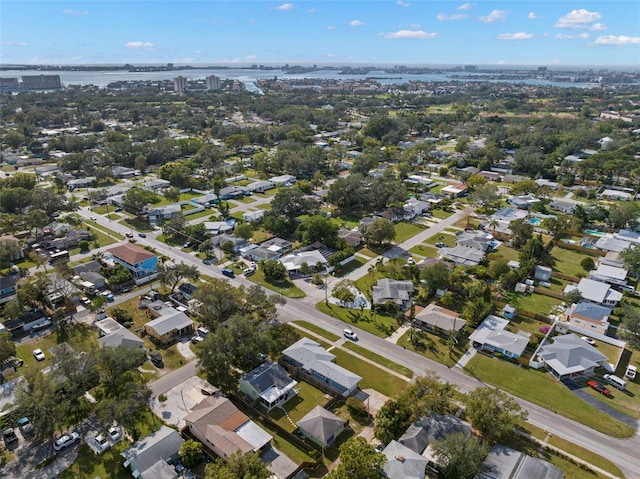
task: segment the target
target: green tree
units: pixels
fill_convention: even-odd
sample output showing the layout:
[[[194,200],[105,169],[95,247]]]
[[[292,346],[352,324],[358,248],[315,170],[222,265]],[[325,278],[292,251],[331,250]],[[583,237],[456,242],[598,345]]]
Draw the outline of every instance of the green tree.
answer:
[[[391,221],[384,218],[378,218],[365,228],[363,235],[363,238],[367,244],[375,246],[380,246],[383,244],[391,242],[395,237],[396,234],[394,225]]]
[[[176,187],[172,187],[165,189],[163,193],[164,197],[170,201],[175,202],[179,201],[180,193],[180,189]]]
[[[181,461],[186,467],[191,468],[198,465],[202,461],[203,455],[203,444],[197,441],[189,439],[184,442],[180,448],[179,456]]]
[[[246,240],[249,240],[253,235],[254,229],[252,225],[248,223],[243,223],[237,225],[234,230],[234,235],[239,238]]]
[[[0,332],[0,364],[2,364],[7,358],[16,354],[16,349],[14,344],[11,338],[11,334],[8,332]]]
[[[339,449],[339,457],[340,461],[337,467],[324,477],[328,479],[381,479],[384,477],[383,468],[386,459],[384,455],[376,451],[373,445],[361,436],[357,436],[351,438],[341,445]]]
[[[268,479],[273,476],[261,459],[258,452],[251,454],[247,454],[237,453],[224,459],[217,459],[213,462],[207,465],[205,469],[205,479]]]
[[[10,265],[11,261],[20,258],[21,252],[22,254],[22,249],[19,242],[12,238],[6,238],[4,239],[0,239],[0,264],[2,267],[6,267]]]
[[[338,226],[331,221],[331,219],[322,215],[313,215],[303,220],[296,230],[296,236],[306,245],[314,243],[319,241],[329,247],[333,247],[336,245],[338,238]]]
[[[167,266],[162,265],[158,266],[159,279],[162,284],[171,288],[170,293],[173,293],[178,284],[183,280],[197,281],[200,276],[200,272],[196,266],[183,263],[178,263],[178,264]]]
[[[236,288],[226,281],[221,279],[214,278],[199,286],[193,296],[201,303],[199,312],[202,317],[202,321],[210,328],[215,328],[240,310],[243,305],[245,293],[242,289]]]
[[[280,261],[274,260],[268,260],[261,263],[262,269],[266,278],[274,280],[282,280],[286,278],[287,274],[286,268],[284,266]]]
[[[485,211],[488,206],[499,198],[497,186],[487,183],[487,184],[479,184],[471,194],[470,199],[484,209]]]
[[[479,387],[467,394],[466,401],[466,414],[473,427],[479,432],[486,443],[491,445],[508,438],[514,434],[514,427],[522,420],[526,420],[528,413],[524,411],[513,397],[496,388],[486,387]]]
[[[159,203],[160,199],[157,194],[150,192],[138,187],[134,187],[126,192],[123,197],[122,204],[123,209],[128,212],[137,216],[141,214],[147,205]]]
[[[505,275],[509,273],[510,269],[508,265],[506,260],[500,259],[491,262],[488,267],[488,273],[493,279],[498,280]]]
[[[20,415],[28,417],[32,423],[37,437],[44,439],[50,438],[66,418],[64,406],[58,395],[58,386],[55,381],[50,380],[52,376],[45,375],[41,370],[27,369],[17,390],[15,404]]]
[[[442,464],[439,476],[443,479],[473,479],[481,472],[483,463],[489,451],[488,447],[480,442],[476,437],[472,436],[468,437],[462,432],[458,432],[447,435],[444,439],[437,440],[431,445],[438,460],[438,464]]]
[[[565,297],[566,301],[572,304],[574,303],[578,303],[583,298],[582,294],[578,288],[577,287],[570,290],[564,294],[564,299]]]
[[[533,236],[533,225],[523,219],[517,219],[510,222],[510,226],[509,227],[512,233],[512,246],[517,249],[518,249],[525,244],[525,242]]]
[[[339,281],[332,289],[332,296],[339,300],[343,304],[352,303],[355,299],[355,295],[352,290],[355,284],[351,280],[344,278]]]
[[[580,265],[585,271],[590,271],[595,269],[595,264],[592,258],[590,257],[586,257],[581,260]]]
[[[435,294],[436,290],[446,286],[449,281],[450,270],[446,263],[442,262],[439,262],[427,267],[420,273],[420,277],[424,282],[424,287],[427,291],[427,296],[429,297]]]
[[[28,222],[31,227],[35,229],[35,237],[38,238],[38,230],[43,228],[50,222],[49,217],[45,211],[41,210],[30,210],[28,214]]]
[[[637,312],[636,309],[629,305],[624,305],[622,309],[622,323],[618,331],[618,335],[622,338],[628,340],[633,347],[640,350],[640,313]]]
[[[191,181],[191,177],[193,172],[191,166],[186,161],[173,161],[175,162],[170,162],[163,165],[158,169],[158,176],[163,179],[171,181],[172,186],[179,188],[184,188],[190,185]]]
[[[640,278],[640,248],[635,247],[624,249],[620,254],[620,256],[623,260],[625,267],[626,268],[633,273],[636,278]]]

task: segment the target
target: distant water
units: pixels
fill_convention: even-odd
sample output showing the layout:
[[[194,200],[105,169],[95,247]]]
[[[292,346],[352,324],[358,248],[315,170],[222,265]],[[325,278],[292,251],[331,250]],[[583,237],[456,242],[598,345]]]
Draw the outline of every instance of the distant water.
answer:
[[[362,80],[368,78],[373,78],[381,84],[400,84],[412,81],[461,82],[476,82],[480,81],[510,83],[521,83],[531,85],[550,85],[560,87],[593,87],[593,83],[565,82],[552,82],[547,80],[531,79],[515,80],[481,79],[475,78],[466,80],[462,78],[453,79],[448,76],[455,75],[461,77],[472,75],[478,77],[480,73],[468,73],[459,71],[438,73],[416,74],[387,73],[383,71],[371,71],[366,74],[342,75],[336,70],[321,70],[300,74],[288,74],[279,69],[269,70],[239,69],[194,69],[149,72],[105,71],[51,71],[29,70],[6,70],[0,72],[0,78],[19,78],[24,75],[59,74],[64,85],[94,85],[100,87],[106,87],[109,83],[117,81],[155,81],[172,79],[178,76],[183,76],[190,80],[204,79],[207,75],[215,75],[224,80],[231,80],[236,79],[244,83],[248,91],[258,91],[256,81],[260,79],[272,79],[276,77],[282,79],[341,79]]]

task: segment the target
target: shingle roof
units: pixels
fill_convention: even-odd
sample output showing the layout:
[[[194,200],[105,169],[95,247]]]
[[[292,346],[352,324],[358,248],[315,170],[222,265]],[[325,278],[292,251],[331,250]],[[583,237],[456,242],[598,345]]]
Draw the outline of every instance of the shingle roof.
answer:
[[[575,289],[578,289],[582,295],[583,298],[596,303],[602,303],[605,299],[611,301],[620,301],[622,298],[622,293],[612,290],[608,284],[586,278],[582,278],[577,286],[575,285],[567,285],[564,290],[564,295]]]
[[[398,441],[405,446],[417,453],[422,455],[428,444],[445,438],[450,434],[461,432],[468,437],[471,433],[471,428],[455,416],[449,415],[437,415],[432,417],[423,418],[413,423],[405,432]]]
[[[599,321],[603,321],[612,314],[612,309],[610,308],[586,301],[581,301],[570,308],[568,312],[568,316],[577,316]]]
[[[465,325],[466,321],[459,317],[458,313],[436,305],[431,303],[416,315],[415,320],[434,326],[446,331],[450,331],[454,329],[459,332]]]
[[[170,457],[178,452],[181,446],[184,441],[178,432],[168,427],[163,425],[159,430],[139,440],[128,449],[122,453],[123,457],[131,462],[138,471],[142,474],[159,462]]]
[[[268,361],[266,361],[259,366],[245,375],[242,380],[247,382],[250,384],[260,393],[264,392],[275,385],[281,388],[288,386],[292,381],[291,377],[288,374],[279,364]]]
[[[179,330],[188,327],[194,323],[184,312],[175,311],[177,312],[173,314],[162,315],[155,319],[146,323],[144,327],[148,326],[154,330],[159,336],[162,336],[173,330]]]
[[[428,463],[428,460],[395,440],[392,440],[382,452],[388,458],[383,468],[387,478],[392,479],[423,479],[425,476],[425,470]]]
[[[483,464],[484,470],[478,477],[478,479],[562,479],[564,476],[564,472],[555,466],[541,459],[534,458],[523,453],[501,445],[496,445],[492,449]]]
[[[299,421],[298,426],[314,437],[320,440],[326,444],[335,434],[342,430],[346,421],[345,421],[331,412],[318,405],[308,413]]]
[[[131,265],[135,265],[148,259],[156,257],[156,255],[139,246],[129,243],[125,243],[125,244],[109,249],[108,252],[115,257]]]
[[[374,304],[391,300],[398,302],[408,301],[409,300],[414,289],[412,281],[401,281],[386,278],[378,280],[377,285],[372,288]]]
[[[608,358],[574,334],[567,334],[552,338],[555,343],[542,346],[538,352],[538,356],[544,360],[546,364],[560,375],[583,372],[589,369],[599,366]]]

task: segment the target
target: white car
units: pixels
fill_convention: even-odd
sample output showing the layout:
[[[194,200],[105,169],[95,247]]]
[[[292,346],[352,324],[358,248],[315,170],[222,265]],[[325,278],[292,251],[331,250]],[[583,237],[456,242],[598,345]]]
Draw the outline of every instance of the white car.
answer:
[[[40,348],[33,350],[33,354],[37,361],[41,361],[45,360],[45,355],[44,353]]]
[[[583,336],[580,338],[589,344],[589,345],[594,346],[596,345],[596,342],[591,338],[584,336]]]
[[[344,329],[343,333],[346,338],[357,342],[358,338],[357,334],[353,331],[349,329]]]
[[[122,437],[122,430],[119,426],[115,425],[109,427],[107,431],[109,437],[112,443],[114,443],[114,444],[119,441]]]
[[[54,441],[53,446],[54,450],[59,451],[66,447],[71,445],[78,441],[80,437],[77,432],[71,432],[70,434],[66,434],[60,437]]]
[[[96,450],[99,454],[100,454],[107,450],[110,446],[110,442],[104,434],[98,434],[100,435],[96,435],[93,439]]]
[[[91,218],[90,219],[93,221],[97,221],[97,217],[93,215],[89,217]]]

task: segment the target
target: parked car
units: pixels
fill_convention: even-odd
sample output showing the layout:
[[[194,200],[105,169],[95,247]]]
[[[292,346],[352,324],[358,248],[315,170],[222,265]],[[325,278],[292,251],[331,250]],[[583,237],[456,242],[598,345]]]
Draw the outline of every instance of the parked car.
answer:
[[[33,350],[33,354],[37,361],[41,361],[45,360],[45,355],[44,353],[40,348]]]
[[[139,233],[138,236],[142,238],[146,238],[147,237],[145,233]]]
[[[122,430],[116,423],[108,428],[107,433],[110,439],[114,444],[119,441],[122,437]]]
[[[587,381],[587,385],[596,391],[608,397],[611,393],[609,389],[597,382],[593,380]]]
[[[111,444],[105,435],[101,433],[93,437],[93,443],[96,449],[97,453],[101,454],[109,448]]]
[[[12,442],[18,441],[18,437],[15,433],[13,428],[9,427],[10,428],[7,428],[2,431],[3,439],[5,443],[5,445],[9,446]]]
[[[596,346],[596,341],[591,338],[584,336],[582,336],[581,339],[588,343],[588,344],[592,346]]]
[[[123,211],[123,208],[121,207],[116,207],[114,210],[114,212],[119,212]]]
[[[435,245],[437,248],[443,248],[448,246],[444,243],[442,242],[439,242],[435,243]]]
[[[185,242],[182,246],[182,248],[190,248],[192,246],[192,242],[190,241]]]
[[[218,259],[215,257],[211,258],[207,258],[203,260],[203,264],[208,265],[212,265],[218,263]]]
[[[628,365],[626,369],[625,376],[631,380],[635,379],[637,372],[637,367],[632,365]]]
[[[34,433],[34,428],[28,417],[21,417],[23,418],[19,419],[17,423],[20,430],[23,435],[30,435]]]
[[[97,217],[92,215],[91,217],[90,215],[90,219],[93,221],[97,221]]]
[[[343,332],[345,338],[355,341],[359,340],[357,334],[353,331],[349,329],[344,329]]]
[[[194,344],[196,344],[200,342],[204,341],[204,337],[198,335],[194,335],[191,339],[191,343]]]
[[[250,267],[243,270],[243,275],[247,277],[253,275],[256,271],[255,269]]]
[[[235,274],[231,269],[225,268],[221,270],[221,272],[222,274],[230,278],[235,278]]]
[[[54,450],[59,451],[67,447],[72,445],[79,440],[80,436],[77,432],[71,432],[70,434],[66,434],[60,437],[54,441],[53,446]]]
[[[125,236],[128,238],[132,238],[134,237],[133,233],[129,232],[125,233]]]

